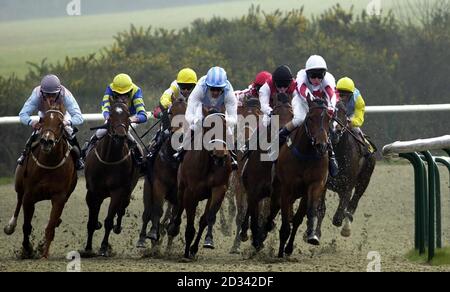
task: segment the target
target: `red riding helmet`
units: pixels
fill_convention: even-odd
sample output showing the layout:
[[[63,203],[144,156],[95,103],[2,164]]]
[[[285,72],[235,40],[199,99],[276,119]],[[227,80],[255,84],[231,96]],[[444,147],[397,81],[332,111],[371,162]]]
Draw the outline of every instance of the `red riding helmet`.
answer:
[[[272,77],[272,74],[267,71],[263,71],[259,73],[256,76],[254,83],[254,85],[260,86],[264,85],[267,81],[268,80]]]

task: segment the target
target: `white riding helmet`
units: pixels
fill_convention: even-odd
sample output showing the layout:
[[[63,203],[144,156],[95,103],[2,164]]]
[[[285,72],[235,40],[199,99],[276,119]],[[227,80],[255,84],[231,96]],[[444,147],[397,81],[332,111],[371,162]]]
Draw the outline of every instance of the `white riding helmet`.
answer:
[[[315,69],[321,69],[328,70],[326,62],[322,56],[317,55],[313,55],[311,56],[310,56],[306,63],[305,70],[307,71]]]

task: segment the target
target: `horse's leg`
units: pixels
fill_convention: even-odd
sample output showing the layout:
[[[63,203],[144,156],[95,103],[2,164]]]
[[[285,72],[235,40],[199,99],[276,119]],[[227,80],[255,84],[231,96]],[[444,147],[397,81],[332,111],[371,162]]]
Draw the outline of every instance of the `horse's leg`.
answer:
[[[126,212],[126,208],[127,208],[130,202],[130,200],[131,192],[130,195],[126,197],[121,198],[121,203],[118,210],[117,215],[116,225],[113,226],[113,232],[116,234],[120,234],[122,230],[122,226],[121,228],[122,222],[123,216],[124,216]]]
[[[4,230],[5,234],[10,235],[12,235],[15,231],[15,229],[17,225],[17,221],[22,205],[23,197],[23,193],[19,193],[18,191],[17,196],[17,202],[15,210],[13,215],[8,223],[4,228]]]
[[[320,240],[321,236],[321,226],[326,213],[326,190],[327,192],[326,188],[323,192],[318,210],[318,222],[316,230],[316,234],[319,238]]]
[[[248,209],[250,214],[252,237],[253,238],[252,243],[253,246],[256,250],[257,251],[261,250],[263,246],[262,241],[262,235],[260,234],[260,230],[258,222],[259,216],[259,206],[258,201],[256,197],[256,194],[249,192],[248,196],[250,199],[248,202]]]
[[[293,252],[293,248],[296,235],[299,226],[301,225],[306,214],[307,208],[307,200],[306,198],[302,198],[299,205],[296,213],[293,219],[293,226],[288,243],[285,249],[285,253],[290,256]]]
[[[121,202],[121,198],[126,190],[115,190],[111,192],[111,198],[107,216],[105,219],[104,224],[105,232],[104,237],[102,241],[100,250],[99,252],[100,256],[109,257],[110,255],[108,250],[109,248],[109,236],[114,224],[114,218],[118,212]]]
[[[98,220],[99,213],[101,205],[103,200],[98,198],[93,192],[89,191],[88,190],[86,198],[86,202],[88,206],[89,212],[89,216],[87,226],[88,235],[87,242],[85,249],[86,255],[91,255],[92,251],[92,245],[93,235],[95,231],[101,228],[101,224]]]
[[[152,195],[151,216],[152,226],[148,235],[148,238],[154,241],[158,241],[160,237],[160,220],[163,214],[163,208],[164,204],[165,196],[167,192],[167,189],[164,184],[161,183],[157,178],[154,182],[152,190],[153,190]]]
[[[351,196],[352,192],[351,188],[350,190],[346,189],[347,190],[341,190],[338,192],[339,198],[339,204],[337,209],[333,217],[333,222],[332,220],[333,225],[337,227],[341,227],[344,217],[345,211],[347,207]]]
[[[185,249],[184,258],[192,258],[195,256],[190,254],[190,248],[196,232],[194,224],[195,222],[196,209],[198,203],[194,197],[191,192],[186,189],[185,192],[183,205],[187,206],[186,207],[186,214],[187,220],[185,234]],[[178,220],[178,214],[177,217]]]
[[[29,237],[31,235],[32,229],[32,225],[31,223],[35,209],[35,205],[34,207],[35,202],[31,201],[31,199],[27,199],[28,197],[25,193],[25,199],[23,202],[24,224],[23,222],[23,243],[22,243],[24,254],[23,253],[24,258],[31,258],[33,255],[33,248],[30,242]]]
[[[307,243],[314,245],[320,245],[320,240],[316,233],[318,224],[318,209],[321,202],[322,197],[324,190],[324,186],[319,182],[313,184],[309,186],[307,194]]]
[[[275,178],[273,185],[273,189],[270,200],[270,212],[265,225],[265,232],[267,233],[271,231],[272,231],[275,226],[275,222],[274,221],[281,207],[280,204],[280,190],[281,186],[279,181]]]
[[[167,200],[167,205],[162,219],[161,221],[162,229],[160,230],[161,236],[164,236],[166,232],[169,222],[170,219],[173,213],[173,205],[168,201]]]
[[[200,240],[201,240],[202,234],[204,230],[208,224],[207,215],[208,217],[208,210],[210,209],[211,201],[211,197],[207,202],[204,212],[200,219],[199,224],[199,229],[196,238],[194,242],[190,248],[190,253],[191,257],[193,257],[197,254]],[[207,248],[214,248],[214,243],[213,245],[212,237]],[[206,241],[205,239],[205,243],[206,245]]]
[[[43,250],[42,258],[48,259],[49,255],[49,251],[52,240],[53,241],[55,233],[55,228],[56,228],[59,221],[65,205],[66,200],[64,195],[60,195],[56,199],[52,199],[52,207],[49,221],[47,226],[45,230],[45,242]]]
[[[239,253],[240,244],[242,239],[248,239],[247,233],[248,225],[247,202],[246,193],[244,192],[236,192],[236,197],[237,213],[235,221],[236,221],[236,233],[234,243],[232,248],[231,249],[230,253]],[[247,217],[247,222],[245,231],[244,233],[243,225],[244,221]],[[239,184],[239,182],[236,183]]]
[[[145,180],[143,194],[144,211],[142,215],[142,227],[140,232],[139,239],[137,244],[137,248],[145,248],[145,244],[147,233],[147,229],[148,223],[150,220],[151,212],[150,208],[151,204],[151,196],[152,192],[151,189],[151,185],[148,181],[148,178],[145,178]]]
[[[285,187],[282,187],[280,191],[281,191],[280,195],[281,201],[281,208],[282,224],[279,233],[280,242],[278,255],[279,259],[284,257],[284,252],[285,246],[290,234],[291,230],[289,216],[290,215],[292,206],[291,205],[291,197],[289,193],[287,192]]]
[[[344,225],[341,231],[341,235],[348,238],[351,234],[351,224],[353,221],[353,216],[357,208],[359,201],[365,192],[370,182],[371,176],[373,172],[375,165],[375,157],[371,156],[365,159],[365,163],[357,179],[357,183],[355,187],[355,191],[348,205],[346,213],[345,211]]]

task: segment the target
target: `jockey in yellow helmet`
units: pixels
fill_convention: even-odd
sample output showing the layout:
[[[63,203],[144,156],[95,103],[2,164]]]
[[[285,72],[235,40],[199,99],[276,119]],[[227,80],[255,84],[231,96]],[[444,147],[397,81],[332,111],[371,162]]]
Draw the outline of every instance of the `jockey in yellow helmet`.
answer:
[[[149,157],[153,157],[158,151],[166,137],[169,135],[170,122],[168,114],[169,109],[172,104],[172,99],[183,98],[187,100],[192,91],[197,83],[197,74],[193,69],[189,68],[185,68],[180,70],[177,76],[176,80],[173,81],[168,89],[164,91],[160,99],[160,103],[153,111],[153,116],[157,119],[161,119],[162,123],[162,128],[158,131],[153,140],[150,148],[150,152]]]
[[[367,143],[369,151],[372,153],[376,151],[376,147],[369,141],[360,128],[364,122],[365,106],[365,102],[360,92],[356,87],[354,81],[348,77],[344,77],[338,81],[336,86],[337,94],[340,100],[345,104],[346,108],[346,114],[348,119],[348,123],[353,130],[356,134],[360,135],[363,140]]]

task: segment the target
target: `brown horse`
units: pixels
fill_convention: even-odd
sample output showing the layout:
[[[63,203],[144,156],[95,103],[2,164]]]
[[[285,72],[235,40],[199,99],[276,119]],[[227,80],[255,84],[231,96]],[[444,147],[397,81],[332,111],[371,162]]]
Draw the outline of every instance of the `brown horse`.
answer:
[[[222,140],[226,138],[226,128],[224,114],[218,113],[214,113],[207,116],[204,120],[204,125],[211,119],[219,117],[223,128],[222,137],[211,136],[209,142],[214,146],[212,150],[208,150],[202,147],[202,150],[187,150],[178,171],[178,203],[176,207],[177,212],[173,222],[170,225],[168,231],[169,236],[175,237],[179,232],[179,228],[183,211],[186,210],[187,220],[185,235],[185,247],[184,258],[194,258],[198,250],[198,246],[204,229],[208,226],[208,230],[205,240],[205,244],[209,245],[213,241],[212,228],[215,222],[217,213],[223,200],[228,187],[229,178],[231,173],[231,160],[227,148],[226,142]],[[200,220],[198,233],[194,243],[192,244],[196,231],[194,225],[196,210],[199,202],[207,198],[207,203],[203,214]],[[210,129],[209,127],[203,127],[203,135],[207,134]]]
[[[276,177],[274,181],[273,195],[280,198],[280,203],[282,219],[282,225],[280,231],[280,241],[278,257],[282,257],[286,254],[292,254],[296,232],[305,215],[307,215],[307,242],[318,246],[320,235],[316,232],[321,229],[318,225],[318,213],[323,201],[326,190],[326,184],[328,173],[328,163],[327,148],[329,126],[331,118],[328,114],[326,103],[318,98],[312,101],[308,99],[309,111],[304,122],[300,127],[293,131],[287,143],[281,148],[276,168]],[[294,202],[301,197],[302,198],[298,210],[292,220]],[[292,232],[290,225],[291,220],[293,224]],[[289,241],[285,248],[288,237]]]
[[[260,227],[262,219],[260,202],[264,199],[270,197],[272,190],[272,171],[273,161],[261,161],[261,155],[264,153],[268,154],[268,150],[264,150],[259,147],[256,151],[251,151],[249,155],[242,175],[242,179],[247,195],[247,206],[248,204],[247,214],[242,228],[241,239],[247,239],[246,235],[248,227],[248,219],[251,218],[252,244],[258,251],[262,248],[264,235]],[[287,123],[292,120],[293,114],[289,98],[286,94],[279,94],[274,105],[272,114],[279,117],[279,127],[283,127]],[[271,133],[270,125],[267,130],[267,133]],[[278,127],[276,132],[278,133]]]
[[[41,124],[39,145],[33,148],[24,165],[18,165],[16,169],[15,178],[15,188],[18,200],[15,212],[9,223],[4,230],[7,235],[14,233],[21,206],[23,206],[24,216],[23,233],[24,237],[22,245],[25,258],[33,258],[33,248],[29,239],[32,229],[31,223],[35,209],[35,203],[45,200],[51,200],[52,204],[52,208],[49,221],[45,231],[45,240],[43,245],[42,258],[48,258],[50,246],[55,234],[55,229],[61,222],[60,218],[66,202],[75,188],[77,181],[77,174],[74,166],[74,162],[70,155],[71,148],[69,145],[65,136],[64,125],[64,114],[65,110],[62,105],[49,107],[51,108],[45,112],[44,118],[40,121]]]
[[[344,220],[344,225],[341,231],[341,235],[345,237],[350,236],[351,232],[350,226],[359,201],[366,190],[369,184],[376,162],[375,156],[367,150],[367,146],[364,141],[364,137],[359,133],[350,128],[348,122],[346,114],[346,106],[341,100],[337,105],[337,118],[340,123],[336,126],[337,132],[336,139],[332,139],[339,166],[339,174],[336,178],[328,177],[327,188],[339,194],[339,205],[333,218],[333,226],[341,227]]]
[[[170,207],[177,203],[177,174],[179,163],[173,156],[176,151],[172,148],[171,141],[172,134],[180,129],[172,126],[170,136],[166,138],[153,163],[149,165],[148,173],[145,178],[143,198],[144,202],[144,211],[142,217],[143,223],[137,247],[144,248],[146,237],[156,242],[160,239],[160,220],[163,214],[164,201],[168,202],[167,212],[162,224],[166,225],[172,208]],[[171,121],[173,117],[185,114],[187,105],[185,98],[178,98],[173,100],[169,112],[169,117]],[[151,219],[152,225],[150,232],[147,235],[147,225]]]
[[[110,203],[107,216],[104,221],[105,233],[101,246],[99,254],[102,256],[110,256],[108,240],[112,229],[118,235],[121,231],[122,218],[130,202],[131,193],[136,185],[139,177],[139,168],[131,157],[131,152],[128,146],[127,139],[127,135],[130,124],[130,113],[128,107],[125,103],[116,102],[112,104],[110,117],[107,124],[107,134],[102,139],[98,141],[94,148],[87,154],[85,166],[85,173],[87,193],[86,200],[89,210],[89,218],[87,226],[88,236],[84,256],[92,256],[92,241],[94,232],[102,227],[98,220],[99,210],[104,199],[111,197]],[[117,223],[114,227],[113,220],[117,214]]]
[[[247,211],[247,196],[241,178],[243,169],[247,159],[244,159],[245,151],[238,149],[237,155],[238,159],[238,167],[237,171],[233,172],[230,179],[230,185],[231,193],[235,194],[237,212],[235,220],[236,226],[236,233],[233,245],[229,253],[239,253],[241,238],[241,230]],[[256,122],[258,122],[259,117],[262,113],[260,109],[260,102],[258,98],[248,98],[250,99],[245,99],[243,105],[238,108],[238,115],[244,118],[251,117],[255,117]],[[238,141],[245,141],[249,144],[249,139],[256,134],[257,128],[253,125],[245,125],[243,132],[238,128]],[[243,134],[243,137],[239,136]]]

